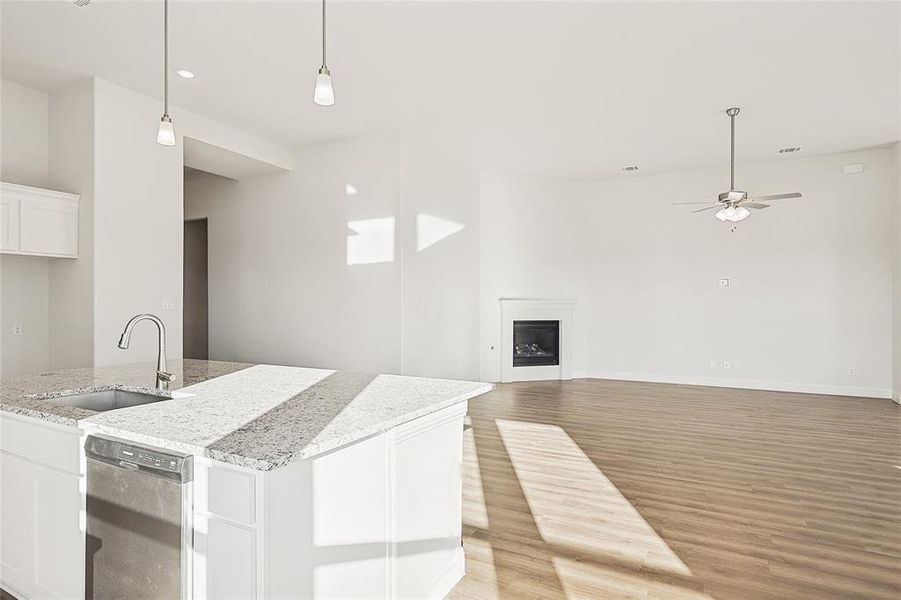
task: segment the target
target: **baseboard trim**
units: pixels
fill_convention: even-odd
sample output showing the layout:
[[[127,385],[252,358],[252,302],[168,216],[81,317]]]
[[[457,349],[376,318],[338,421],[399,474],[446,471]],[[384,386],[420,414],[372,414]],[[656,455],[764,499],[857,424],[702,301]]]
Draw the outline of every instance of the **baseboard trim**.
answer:
[[[892,393],[891,397],[893,401],[899,404],[901,404],[901,391],[897,391]]]
[[[690,385],[771,391],[802,393],[881,399],[895,399],[890,389],[836,386],[816,384],[777,382],[718,378],[708,378],[668,375],[622,372],[596,371],[588,371],[587,378]]]

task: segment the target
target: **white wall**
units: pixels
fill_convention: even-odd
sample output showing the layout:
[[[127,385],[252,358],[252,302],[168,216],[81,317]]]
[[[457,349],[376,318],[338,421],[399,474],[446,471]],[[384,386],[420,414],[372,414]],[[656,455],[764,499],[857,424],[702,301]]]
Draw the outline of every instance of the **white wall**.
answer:
[[[50,158],[50,187],[73,193],[79,194],[79,217],[78,258],[74,260],[50,260],[50,284],[49,317],[50,337],[49,360],[51,369],[83,367],[93,365],[94,223],[94,170],[95,83],[94,79],[83,79],[52,95],[50,102],[49,154]]]
[[[691,215],[688,208],[670,206],[671,201],[710,199],[729,182],[724,168],[587,183],[485,176],[482,182],[481,254],[482,378],[497,381],[499,358],[487,348],[498,345],[497,297],[564,297],[577,299],[577,320],[585,337],[576,340],[576,371],[595,376],[886,396],[891,385],[892,204],[896,197],[892,150],[878,150],[739,166],[739,184],[759,194],[798,190],[805,199],[783,201],[752,216],[733,233],[709,214]],[[864,161],[866,173],[845,176],[843,164]],[[717,288],[719,277],[731,277],[732,287],[725,291]],[[722,368],[725,360],[739,363],[740,370]]]
[[[142,324],[132,339],[128,352],[117,349],[118,339],[128,319],[139,312],[157,313],[167,326],[169,358],[182,358],[182,271],[183,201],[181,144],[167,148],[156,143],[156,132],[161,106],[159,101],[101,80],[95,80],[94,195],[94,363],[100,365],[152,360],[156,357],[157,337],[153,324]],[[162,309],[164,297],[172,300],[172,309]]]
[[[301,149],[295,155],[293,172],[234,181],[212,176],[192,178],[185,182],[186,218],[208,216],[210,358],[388,372],[400,372],[400,254],[396,235],[400,196],[399,135],[383,135]],[[348,195],[349,185],[357,192]]]
[[[476,379],[479,373],[478,341],[479,231],[479,169],[464,156],[450,150],[441,143],[442,132],[412,131],[403,134],[402,163],[403,197],[402,338],[403,370],[406,374]]]
[[[50,340],[48,317],[49,285],[49,259],[5,255],[0,258],[0,373],[7,376],[48,369]],[[48,95],[44,93],[3,79],[0,83],[0,180],[7,182],[38,187],[48,187]],[[12,336],[13,323],[23,325],[23,336]]]
[[[0,80],[0,133],[0,167],[3,181],[13,183],[38,187],[46,186],[48,178],[48,132],[49,98],[46,93],[6,80]]]
[[[214,358],[475,379],[478,375],[478,171],[471,163],[447,149],[433,132],[414,131],[312,146],[295,153],[293,174],[260,176],[236,182],[208,175],[185,181],[186,218],[209,217],[210,356]],[[391,230],[379,234],[379,228],[390,225]]]

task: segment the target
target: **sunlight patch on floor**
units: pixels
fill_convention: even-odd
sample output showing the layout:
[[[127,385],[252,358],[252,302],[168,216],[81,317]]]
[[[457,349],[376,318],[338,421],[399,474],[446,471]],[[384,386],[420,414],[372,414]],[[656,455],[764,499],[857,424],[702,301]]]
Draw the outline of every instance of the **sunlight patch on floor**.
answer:
[[[489,526],[488,514],[485,501],[484,490],[482,486],[481,472],[478,464],[476,443],[473,429],[470,427],[464,430],[463,439],[463,451],[466,462],[466,467],[463,473],[463,525],[485,529]]]
[[[538,529],[545,543],[567,547],[597,562],[628,570],[649,569],[659,573],[690,578],[692,573],[666,543],[563,429],[547,424],[502,420],[496,420],[497,427]],[[560,501],[567,489],[572,489],[572,501]]]

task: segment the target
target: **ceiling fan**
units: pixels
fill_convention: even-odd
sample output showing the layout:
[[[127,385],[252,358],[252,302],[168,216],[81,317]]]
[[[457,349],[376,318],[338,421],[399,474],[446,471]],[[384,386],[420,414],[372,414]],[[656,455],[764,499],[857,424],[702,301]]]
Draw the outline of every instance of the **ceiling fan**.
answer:
[[[796,192],[761,196],[750,198],[747,192],[735,189],[735,119],[740,111],[736,106],[726,110],[726,114],[730,117],[731,131],[730,190],[719,194],[718,200],[710,206],[692,211],[692,213],[702,212],[715,209],[719,209],[715,214],[716,218],[723,222],[730,222],[734,231],[736,223],[745,219],[752,213],[749,209],[759,210],[767,208],[771,205],[763,203],[776,200],[802,197],[801,193]],[[696,204],[709,204],[709,202],[674,202],[675,205]]]

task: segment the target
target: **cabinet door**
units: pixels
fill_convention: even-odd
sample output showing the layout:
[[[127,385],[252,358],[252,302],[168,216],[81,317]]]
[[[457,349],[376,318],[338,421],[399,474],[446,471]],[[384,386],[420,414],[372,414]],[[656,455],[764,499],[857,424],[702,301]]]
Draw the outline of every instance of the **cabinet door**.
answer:
[[[217,519],[212,518],[208,520],[207,538],[204,550],[206,561],[206,600],[249,599],[257,598],[256,581],[256,570],[255,531]]]
[[[35,465],[33,480],[33,509],[32,530],[33,550],[29,595],[36,598],[82,598],[84,591],[84,540],[80,525],[82,502],[79,486],[79,476]]]
[[[5,251],[18,251],[19,247],[19,203],[18,198],[8,195],[4,195],[0,201],[0,250]]]
[[[75,202],[66,200],[30,197],[20,199],[19,222],[19,249],[21,253],[74,257],[77,253],[77,206]]]
[[[6,589],[24,595],[27,588],[28,566],[32,546],[30,532],[32,509],[31,505],[32,473],[33,466],[25,460],[10,454],[0,453],[0,520],[0,579]]]

